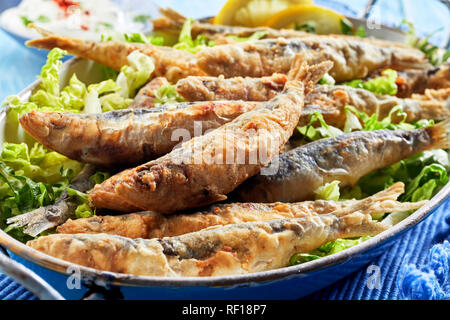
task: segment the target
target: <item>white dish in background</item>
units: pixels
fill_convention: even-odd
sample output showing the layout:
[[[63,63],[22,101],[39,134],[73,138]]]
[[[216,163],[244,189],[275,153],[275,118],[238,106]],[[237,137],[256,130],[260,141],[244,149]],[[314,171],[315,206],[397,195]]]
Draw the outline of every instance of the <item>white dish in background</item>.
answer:
[[[99,41],[102,34],[120,33],[143,32],[150,30],[151,25],[147,20],[145,16],[154,16],[158,15],[158,7],[151,1],[137,0],[122,1],[118,0],[78,0],[81,6],[73,6],[66,8],[62,5],[58,5],[57,1],[35,0],[23,0],[18,6],[5,10],[0,16],[0,27],[16,38],[27,40],[39,37],[39,34],[34,30],[27,28],[25,24],[31,22],[47,30],[59,33],[60,34],[90,40]],[[141,22],[135,21],[137,17],[140,17]]]

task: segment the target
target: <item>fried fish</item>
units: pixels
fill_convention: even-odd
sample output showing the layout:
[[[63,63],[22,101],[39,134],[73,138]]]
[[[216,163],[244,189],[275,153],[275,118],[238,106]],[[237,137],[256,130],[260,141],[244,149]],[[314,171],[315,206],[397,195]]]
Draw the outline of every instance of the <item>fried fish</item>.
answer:
[[[297,252],[307,253],[330,241],[340,238],[367,236],[373,236],[389,228],[372,219],[370,215],[355,210],[341,215],[327,214],[306,216],[299,218],[281,219],[234,224],[209,228],[175,237],[156,238],[148,240],[140,239],[131,239],[115,235],[101,234],[55,234],[38,238],[26,244],[32,248],[58,258],[84,266],[107,271],[137,275],[174,277],[179,276],[189,277],[218,276],[237,274],[244,274],[275,269],[288,266],[290,257]]]
[[[386,167],[420,152],[431,149],[445,149],[450,147],[450,118],[438,124],[424,129],[410,130],[391,130],[359,131],[341,135],[335,138],[322,139],[291,150],[281,155],[278,160],[278,171],[272,175],[256,175],[241,185],[235,192],[238,201],[255,202],[272,202],[276,201],[289,202],[295,202],[314,198],[314,192],[317,188],[335,180],[341,181],[341,186],[351,186],[357,183],[360,178],[372,171]]]
[[[281,147],[288,141],[299,120],[304,101],[305,88],[318,81],[331,66],[331,62],[324,62],[306,68],[303,56],[299,56],[294,62],[289,79],[302,79],[302,81],[288,81],[283,92],[272,99],[245,113],[219,128],[202,136],[192,139],[166,155],[118,175],[114,190],[118,198],[143,210],[148,210],[164,213],[170,213],[179,210],[202,206],[226,199],[226,195],[248,178],[258,173],[271,158],[279,154]],[[116,210],[116,203],[106,201],[98,194],[104,187],[105,183],[96,186],[89,196],[91,203],[96,207]]]
[[[233,224],[289,218],[297,218],[322,214],[332,214],[340,216],[346,213],[358,211],[369,215],[397,212],[402,212],[420,208],[425,202],[409,203],[396,202],[397,197],[405,191],[403,183],[398,182],[387,189],[362,200],[330,201],[320,200],[295,203],[272,203],[268,204],[254,203],[235,203],[214,205],[198,212],[186,212],[169,215],[165,215],[153,212],[143,212],[110,216],[98,216],[73,220],[69,220],[57,228],[57,232],[66,234],[89,233],[103,233],[117,235],[135,239],[140,238],[146,239],[178,236],[184,234],[201,230],[212,226]]]
[[[26,42],[27,46],[35,47],[41,49],[49,49],[58,48],[66,50],[70,53],[79,57],[95,61],[118,71],[124,66],[128,64],[127,58],[130,53],[137,50],[152,58],[154,63],[155,67],[152,77],[166,77],[170,82],[174,82],[189,75],[206,75],[203,71],[198,68],[195,55],[188,52],[175,49],[170,47],[158,46],[150,44],[123,42],[113,41],[97,42],[62,36],[42,29],[35,26],[33,27],[44,36],[43,38],[30,40]]]

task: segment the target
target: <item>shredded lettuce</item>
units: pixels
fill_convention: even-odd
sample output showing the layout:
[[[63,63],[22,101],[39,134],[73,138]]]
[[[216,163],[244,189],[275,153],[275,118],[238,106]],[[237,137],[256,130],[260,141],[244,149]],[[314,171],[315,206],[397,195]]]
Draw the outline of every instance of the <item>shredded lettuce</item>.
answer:
[[[250,36],[248,37],[240,37],[233,35],[229,35],[228,38],[235,40],[233,41],[242,42],[251,41],[255,40],[259,40],[266,36],[269,33],[266,31],[257,31]]]
[[[178,94],[174,85],[166,84],[159,88],[155,93],[156,98],[155,101],[155,106],[164,105],[162,104],[171,103],[184,102],[185,100],[182,96]]]
[[[191,18],[188,18],[184,23],[179,36],[178,41],[173,47],[180,50],[184,50],[193,53],[195,53],[206,47],[210,47],[215,45],[214,41],[210,40],[203,35],[196,36],[196,40],[192,38],[191,33],[192,23],[195,21]]]
[[[72,170],[73,174],[78,174],[81,170],[83,165],[75,160],[72,160],[56,152],[47,149],[36,142],[30,150],[27,144],[23,143],[17,144],[4,142],[1,154],[0,161],[14,170],[15,174],[27,177],[27,178],[46,183],[56,183],[64,180],[61,176],[61,167]]]
[[[49,205],[53,203],[58,199],[74,177],[81,170],[82,164],[67,158],[52,151],[47,150],[37,143],[30,151],[25,143],[19,144],[4,143],[0,161],[0,227],[20,241],[26,241],[32,238],[23,233],[21,228],[13,226],[7,227],[5,222],[9,218],[24,213],[28,212],[39,207]]]
[[[316,200],[329,200],[338,201],[340,197],[340,191],[339,187],[340,181],[335,180],[329,183],[327,183],[323,186],[319,187],[318,189],[314,191]]]
[[[77,205],[78,205],[74,212],[75,216],[76,219],[81,218],[85,218],[93,216],[95,213],[95,208],[94,210],[89,206],[88,195],[87,193],[84,193],[69,187],[67,189],[67,194],[72,197],[76,198]]]
[[[124,89],[115,82],[116,81],[110,80],[106,80],[97,84],[93,84],[88,87],[86,96],[84,100],[85,102],[85,106],[84,113],[98,113],[121,109],[127,108],[133,100],[129,98],[125,98],[117,93]]]
[[[111,41],[128,42],[133,43],[142,43],[155,45],[162,46],[164,45],[164,38],[159,36],[148,36],[142,33],[122,33],[124,34],[116,33],[112,33],[110,34],[102,34],[101,36],[101,40],[102,42]]]
[[[301,264],[310,261],[318,259],[322,257],[337,253],[344,250],[354,246],[358,244],[371,238],[370,236],[361,237],[352,239],[338,239],[327,243],[309,253],[297,253],[292,255],[289,262],[291,266]]]
[[[366,37],[366,31],[363,26],[360,26],[355,30],[353,25],[352,22],[345,18],[343,20],[342,18],[340,22],[341,24],[341,30],[342,34],[354,36],[358,36],[362,38]]]
[[[344,133],[339,129],[329,125],[326,123],[323,117],[319,112],[314,112],[310,117],[309,123],[305,126],[297,127],[297,131],[307,139],[311,141],[315,141],[324,138],[333,138]],[[314,127],[314,125],[318,121],[321,127]]]
[[[144,54],[139,51],[134,51],[127,57],[129,65],[123,66],[120,73],[117,78],[117,83],[122,89],[119,93],[125,98],[130,98],[135,96],[136,92],[141,86],[145,84],[150,77],[154,70],[155,66],[152,59],[148,56]]]
[[[162,46],[164,45],[164,39],[163,37],[151,36],[147,36],[141,33],[126,33],[122,36],[124,36],[125,41],[129,42],[150,44]]]
[[[406,37],[406,42],[407,44],[420,50],[425,54],[429,61],[432,65],[437,66],[446,61],[450,56],[450,50],[446,50],[441,56],[438,47],[433,45],[429,43],[429,39],[435,34],[444,28],[440,28],[432,32],[423,39],[421,39],[417,36],[415,28],[413,24],[407,20],[403,20],[400,25],[405,25],[409,28]]]
[[[332,76],[327,73],[325,73],[323,77],[320,79],[319,84],[326,85],[335,85],[336,81],[335,80]]]
[[[401,129],[409,130],[417,128],[412,124],[406,123],[407,114],[403,112],[401,106],[397,106],[391,109],[387,117],[381,120],[378,120],[378,115],[374,114],[370,116],[363,112],[361,112],[352,106],[345,106],[344,108],[346,115],[346,122],[344,126],[344,132],[348,133],[354,130],[358,130],[371,131],[375,130],[388,129],[392,130]],[[396,116],[402,119],[397,123],[393,123],[393,117]],[[422,125],[421,122],[418,126]]]
[[[443,150],[434,150],[421,153],[390,166],[371,173],[360,179],[360,180],[354,188],[342,191],[342,198],[346,199],[353,198],[360,199],[369,196],[387,188],[396,182],[401,181],[405,184],[405,193],[399,197],[399,201],[410,201],[414,202],[418,201],[431,199],[448,181],[448,172],[450,169],[448,162],[448,153]]]
[[[382,95],[396,95],[398,90],[396,82],[398,76],[396,71],[391,69],[387,69],[382,72],[380,77],[374,78],[366,81],[358,79],[343,84],[351,87],[363,89]]]
[[[56,152],[47,149],[25,133],[19,124],[19,117],[32,110],[55,110],[69,112],[98,112],[122,109],[128,107],[137,89],[147,81],[154,69],[153,61],[148,57],[137,51],[131,53],[128,58],[129,66],[123,67],[117,81],[110,79],[87,86],[78,79],[74,73],[67,86],[61,89],[59,73],[62,65],[61,59],[66,52],[59,49],[53,49],[49,54],[46,62],[40,74],[41,84],[32,94],[29,101],[22,101],[16,96],[11,96],[6,99],[3,105],[8,105],[6,124],[6,129],[8,133],[8,141],[3,144],[0,159],[0,226],[16,238],[23,241],[30,240],[29,236],[25,235],[20,228],[5,225],[6,219],[55,202],[60,196],[64,190],[70,190],[68,186],[70,182],[81,170],[83,165]],[[79,204],[75,212],[76,217],[87,217],[94,214],[88,204],[86,194],[76,193]],[[99,172],[91,179],[98,181],[107,178],[107,173]]]
[[[316,34],[316,31],[317,27],[315,23],[309,23],[297,24],[297,22],[294,26],[294,30],[307,32],[310,33]]]
[[[89,178],[89,180],[94,182],[95,184],[99,184],[103,182],[108,179],[111,175],[111,174],[107,172],[97,171],[96,173]]]

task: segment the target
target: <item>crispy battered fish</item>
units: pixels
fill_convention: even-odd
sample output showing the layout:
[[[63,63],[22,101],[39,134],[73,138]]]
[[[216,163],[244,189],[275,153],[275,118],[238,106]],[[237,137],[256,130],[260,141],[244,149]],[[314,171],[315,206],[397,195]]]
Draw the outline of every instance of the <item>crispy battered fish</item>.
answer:
[[[83,114],[55,111],[32,111],[20,117],[20,124],[28,133],[45,146],[67,156],[72,159],[103,166],[108,166],[137,164],[154,159],[171,151],[180,142],[180,138],[189,139],[195,135],[200,135],[211,129],[217,128],[244,113],[255,108],[255,104],[251,102],[235,101],[222,101],[218,102],[207,102],[168,104],[157,108],[122,109],[98,114]],[[201,126],[195,124],[201,122]]]
[[[338,86],[318,85],[305,97],[305,104],[300,121],[300,125],[307,123],[311,114],[315,112],[320,112],[328,124],[338,127],[343,129],[346,119],[344,106],[351,105],[369,115],[376,114],[381,118],[386,117],[394,106],[400,106],[407,115],[407,122],[413,122],[423,119],[444,120],[450,117],[450,108],[447,101],[450,97],[450,88],[438,90],[428,90],[422,95],[414,94],[410,99],[402,99],[388,95],[384,96],[375,94],[369,91],[342,85]],[[286,74],[275,74],[269,77],[258,78],[244,77],[236,77],[226,79],[222,77],[198,77],[190,76],[177,82],[176,88],[178,93],[188,101],[242,100],[255,101],[267,101],[277,94],[287,80]]]
[[[202,77],[192,76],[179,80],[176,85],[176,90],[182,97],[188,101],[205,101],[228,100],[261,101],[267,101],[275,97],[278,93],[282,91],[287,81],[287,75],[276,73],[273,75],[259,78],[247,77],[241,77],[225,78],[221,76],[217,77],[210,77],[206,76]]]
[[[314,198],[314,192],[318,187],[335,180],[341,181],[341,186],[355,185],[361,177],[375,170],[386,167],[420,152],[431,149],[450,148],[450,118],[438,124],[427,128],[409,131],[399,130],[360,131],[341,135],[335,138],[322,139],[291,150],[281,155],[278,162],[279,166],[278,172],[273,175],[256,175],[241,185],[235,192],[236,198],[246,202],[295,202]]]
[[[319,85],[305,97],[305,107],[302,113],[299,125],[302,126],[308,123],[310,115],[316,112],[321,113],[328,124],[343,129],[346,121],[345,106],[350,105],[363,112],[369,115],[376,114],[380,119],[385,118],[394,107],[401,106],[403,111],[407,116],[406,122],[414,122],[423,119],[430,119],[439,121],[448,119],[450,116],[450,105],[448,100],[450,97],[450,88],[437,90],[427,89],[424,94],[414,94],[409,98],[402,99],[394,96],[384,95],[378,95],[366,90],[354,88],[342,85],[342,86]]]
[[[152,212],[144,212],[115,216],[96,216],[89,218],[70,220],[57,228],[57,232],[66,234],[87,233],[104,233],[118,235],[130,238],[142,238],[146,239],[176,236],[201,230],[212,226],[290,218],[297,218],[331,213],[337,216],[356,211],[371,215],[395,212],[402,212],[420,208],[425,202],[409,203],[396,202],[397,197],[404,192],[404,183],[398,182],[389,188],[363,200],[331,201],[320,200],[295,203],[273,203],[269,204],[249,203],[238,203],[214,205],[204,210],[194,213],[182,213],[170,215],[164,215]]]
[[[55,257],[84,266],[107,271],[139,275],[172,277],[177,276],[193,277],[202,276],[215,276],[250,273],[286,267],[292,254],[299,252],[307,253],[330,241],[343,238],[377,235],[388,228],[361,211],[356,211],[337,215],[331,214],[314,215],[297,218],[252,222],[215,227],[174,237],[157,238],[148,240],[140,239],[131,239],[119,236],[103,234],[55,234],[38,238],[27,243],[30,247]]]
[[[195,38],[201,35],[213,40],[218,44],[231,43],[236,43],[228,36],[249,37],[257,32],[261,34],[261,39],[292,38],[315,37],[320,38],[329,37],[358,40],[356,41],[366,42],[386,47],[412,48],[402,43],[384,40],[369,38],[364,38],[339,34],[323,35],[318,35],[302,31],[291,29],[276,29],[265,27],[254,27],[254,28],[235,26],[216,25],[201,21],[194,21],[191,26],[191,35]],[[187,18],[174,10],[169,8],[163,8],[159,10],[163,15],[151,20],[153,24],[153,30],[171,34],[176,34],[180,32]]]
[[[399,71],[396,83],[398,88],[396,96],[403,98],[409,97],[413,94],[423,94],[426,89],[446,89],[450,88],[450,63],[445,63],[436,68],[421,70],[409,70]],[[379,76],[379,73],[373,75],[373,77]]]
[[[284,91],[274,98],[215,130],[200,137],[195,137],[170,153],[160,158],[137,167],[125,173],[120,173],[114,188],[117,197],[143,210],[149,210],[162,213],[170,213],[179,210],[202,206],[226,199],[226,195],[248,178],[258,173],[264,165],[280,152],[280,148],[288,141],[299,120],[304,101],[305,88],[318,81],[331,66],[329,61],[305,68],[304,57],[300,55],[294,62],[289,79],[302,79],[302,81],[287,81]],[[91,203],[96,207],[116,210],[116,204],[104,200],[99,194],[105,183],[96,186],[89,196]]]
[[[7,224],[16,227],[23,227],[23,232],[33,237],[37,236],[42,232],[62,224],[70,218],[74,216],[75,210],[78,205],[76,197],[69,196],[66,189],[54,204],[39,208],[23,214],[7,219]],[[93,165],[85,165],[78,175],[74,178],[69,187],[82,192],[86,192],[94,187],[94,183],[88,179],[95,173],[96,169]]]
[[[208,23],[202,22],[195,20],[191,26],[191,35],[194,39],[200,35],[206,36],[209,39],[223,41],[225,37],[229,36],[248,37],[257,32],[262,32],[265,34],[262,38],[275,38],[282,37],[286,38],[307,36],[311,34],[305,33],[307,32],[286,29],[278,30],[266,27],[260,27],[252,28],[233,26],[215,25]],[[161,8],[160,11],[162,15],[152,20],[153,28],[154,31],[172,34],[178,34],[181,30],[187,18],[174,10],[169,8]]]
[[[155,93],[162,87],[169,84],[166,78],[162,77],[157,77],[152,80],[142,87],[138,92],[133,101],[128,108],[132,109],[136,108],[140,108],[144,106],[153,107],[157,98]]]
[[[137,95],[137,100],[142,102],[135,105],[136,110],[129,109],[97,114],[78,114],[55,111],[33,111],[20,117],[20,124],[28,133],[45,146],[76,160],[103,166],[126,165],[138,164],[168,153],[180,142],[176,130],[183,130],[183,140],[216,128],[257,107],[261,103],[237,101],[221,101],[213,102],[181,103],[150,109],[149,102]],[[401,106],[407,115],[407,122],[413,122],[422,119],[444,120],[450,118],[450,111],[447,100],[450,96],[450,89],[429,90],[423,95],[414,95],[409,99],[401,99],[391,96],[380,96],[362,89],[357,89],[346,86],[324,86],[317,86],[305,97],[305,104],[299,123],[300,127],[307,124],[311,115],[315,112],[321,113],[328,124],[343,129],[346,120],[345,105],[351,105],[369,115],[376,114],[381,118],[386,117],[394,106]],[[191,83],[190,90],[180,92],[197,92],[190,95],[188,100],[196,95],[196,100],[222,98],[226,100],[233,98],[242,98],[246,99],[261,98],[274,96],[280,86],[285,85],[286,75],[277,75],[272,77],[266,77],[267,81],[259,78],[239,78],[225,79],[197,77],[190,77],[177,83]],[[207,90],[208,94],[202,97],[201,93]],[[267,90],[263,91],[262,86],[266,86]],[[277,89],[273,89],[275,80]]]
[[[77,114],[54,111],[39,112],[33,111],[20,117],[20,124],[28,133],[45,146],[76,160],[103,166],[125,165],[138,164],[168,153],[179,143],[179,136],[172,136],[180,129],[184,130],[187,139],[218,127],[255,108],[259,103],[236,101],[218,101],[214,102],[181,103],[162,106],[148,110],[122,110],[99,114]],[[411,122],[423,119],[444,120],[450,117],[450,111],[447,100],[450,96],[450,88],[439,90],[427,90],[424,95],[414,95],[409,99],[401,99],[391,96],[380,96],[365,90],[344,86],[324,86],[317,86],[305,97],[305,104],[299,123],[300,127],[309,122],[310,115],[316,112],[321,113],[328,124],[343,129],[346,120],[345,105],[351,105],[369,115],[376,114],[380,117],[386,117],[394,106],[401,106],[407,115],[407,121]],[[177,82],[177,90],[187,101],[226,100],[266,101],[277,95],[287,82],[287,75],[275,74],[270,77],[254,78],[188,77]],[[168,84],[161,78],[155,78],[140,91],[133,103],[135,109],[147,109],[153,107],[154,95],[150,92],[158,86]]]
[[[188,52],[162,46],[157,46],[149,44],[122,42],[113,41],[99,42],[90,41],[63,36],[50,32],[34,26],[34,28],[45,37],[31,40],[26,42],[27,46],[50,50],[54,48],[58,48],[66,50],[70,53],[79,57],[96,61],[113,69],[119,71],[123,66],[128,64],[127,58],[130,53],[137,50],[149,56],[153,59],[155,67],[152,77],[166,77],[170,82],[174,82],[189,75],[206,75],[203,71],[198,68],[196,59],[194,55]]]
[[[335,37],[329,36],[325,37],[309,36],[311,37],[283,39],[285,38],[251,41],[205,48],[197,53],[199,67],[211,76],[223,75],[227,78],[239,76],[262,77],[271,75],[275,73],[287,73],[290,67],[293,58],[296,53],[307,51],[321,52],[325,57],[335,63],[329,74],[338,82],[366,77],[372,71],[383,68],[391,68],[395,70],[412,69],[425,69],[430,67],[425,55],[419,50],[407,47],[383,46],[366,41],[361,41],[353,38]]]
[[[204,75],[232,77],[237,76],[247,76],[256,77],[269,76],[275,73],[287,73],[296,53],[308,51],[324,53],[325,58],[334,62],[334,66],[330,73],[339,82],[366,77],[370,72],[383,68],[392,68],[397,70],[410,69],[425,69],[430,67],[425,55],[420,50],[393,43],[384,43],[372,40],[364,40],[355,37],[333,36],[316,36],[312,35],[299,38],[284,38],[253,41],[223,45],[203,49],[195,55],[188,52],[167,47],[136,43],[126,43],[110,41],[106,42],[93,42],[57,35],[41,29],[37,28],[44,38],[27,41],[28,46],[47,49],[58,47],[78,56],[96,61],[117,70],[127,63],[127,55],[133,51],[138,50],[153,58],[156,67],[153,77],[165,76],[171,83],[190,75]]]

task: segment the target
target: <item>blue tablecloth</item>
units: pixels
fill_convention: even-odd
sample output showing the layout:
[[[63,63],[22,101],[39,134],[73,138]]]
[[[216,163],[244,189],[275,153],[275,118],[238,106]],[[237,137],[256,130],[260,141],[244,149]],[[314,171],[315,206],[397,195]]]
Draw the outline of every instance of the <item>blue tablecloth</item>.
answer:
[[[360,270],[340,281],[305,298],[306,299],[399,299],[399,293],[395,283],[397,274],[402,263],[413,263],[419,266],[425,264],[429,249],[435,244],[450,239],[450,199],[436,212],[415,228],[406,233],[383,255],[370,264],[380,266],[381,278],[381,289],[371,289],[366,285],[368,278],[371,274],[365,269]],[[370,16],[375,20],[393,26],[398,26],[402,19],[406,19],[415,23],[419,35],[423,36],[442,27],[443,29],[432,37],[432,41],[438,45],[444,43],[450,31],[449,18],[449,13],[439,1],[426,1],[427,7],[423,9],[424,1],[420,0],[406,0],[402,1],[380,0]],[[10,94],[15,94],[36,78],[44,62],[43,58],[32,53],[0,31],[0,101]],[[224,0],[207,3],[203,0],[182,1],[178,0],[166,0],[165,5],[177,8],[187,16],[199,17],[212,15],[218,11],[223,4]],[[7,299],[16,299],[21,300],[36,299],[32,294],[5,275],[0,274],[0,300]],[[328,6],[351,16],[360,16],[365,7],[366,1],[358,0],[341,0],[315,0],[318,4]]]

